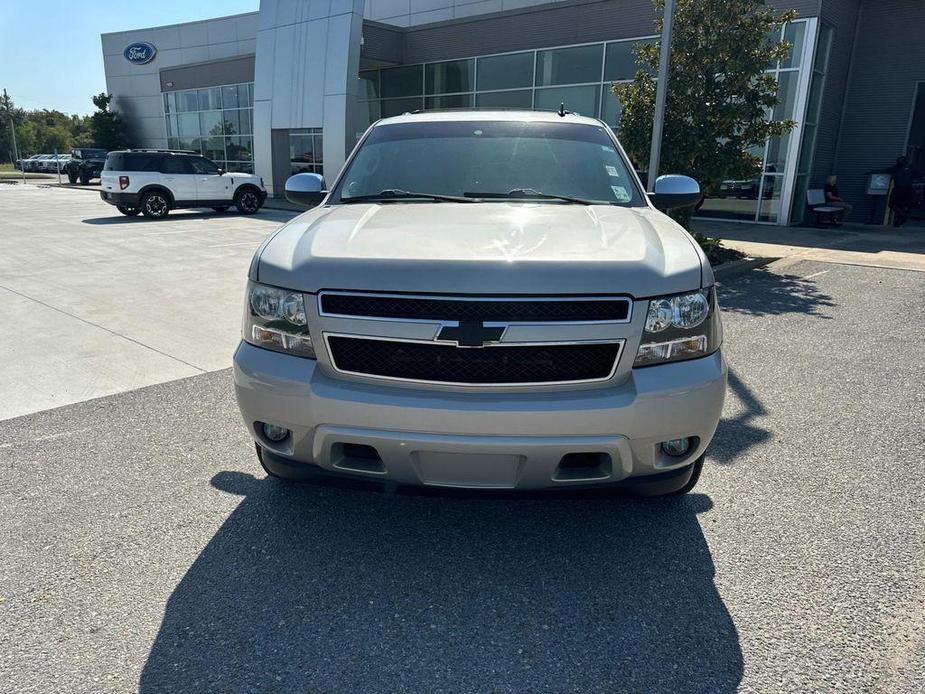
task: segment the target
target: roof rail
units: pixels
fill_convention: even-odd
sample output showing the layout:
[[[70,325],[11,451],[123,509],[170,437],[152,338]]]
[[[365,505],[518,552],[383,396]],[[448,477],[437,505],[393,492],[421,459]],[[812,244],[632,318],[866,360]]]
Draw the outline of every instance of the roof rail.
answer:
[[[131,148],[133,149],[120,150],[125,152],[140,153],[146,152],[161,153],[197,154],[201,153],[193,150],[171,149],[147,148]]]

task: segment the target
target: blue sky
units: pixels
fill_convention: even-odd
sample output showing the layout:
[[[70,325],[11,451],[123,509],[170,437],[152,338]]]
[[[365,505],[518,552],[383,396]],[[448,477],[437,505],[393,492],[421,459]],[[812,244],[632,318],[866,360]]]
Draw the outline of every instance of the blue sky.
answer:
[[[260,0],[0,0],[0,89],[6,88],[16,105],[27,109],[40,108],[58,109],[66,113],[88,114],[95,110],[89,97],[106,90],[99,34],[204,19],[257,10]]]

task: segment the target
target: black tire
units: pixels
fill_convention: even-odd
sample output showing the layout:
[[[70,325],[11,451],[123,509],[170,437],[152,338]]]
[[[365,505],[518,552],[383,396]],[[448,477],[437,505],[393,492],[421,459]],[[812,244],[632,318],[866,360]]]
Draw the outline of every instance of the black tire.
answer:
[[[159,190],[154,190],[144,194],[141,199],[141,211],[148,219],[161,219],[167,216],[170,210],[170,201],[166,193]]]
[[[229,208],[229,206],[216,206],[211,208],[218,213],[222,213],[226,212]]]
[[[689,479],[685,485],[678,489],[663,495],[667,497],[676,496],[680,496],[688,493],[694,489],[700,478],[704,462],[705,455],[701,455],[693,464],[691,475]]]
[[[255,442],[256,453],[261,466],[269,478],[272,477],[279,480],[287,481],[287,479],[279,475],[266,465],[263,454],[263,449],[261,445]]]
[[[90,183],[91,178],[88,174],[82,173],[81,172],[80,178],[80,182],[82,185],[86,185]]]
[[[118,211],[124,215],[129,216],[137,216],[141,211],[140,209],[135,207],[117,206]]]
[[[68,181],[70,185],[76,185],[78,180],[78,177],[73,173],[69,171],[67,173]]]
[[[261,205],[260,196],[257,190],[253,187],[247,186],[239,189],[234,196],[234,204],[239,213],[246,215],[254,214],[259,211]]]

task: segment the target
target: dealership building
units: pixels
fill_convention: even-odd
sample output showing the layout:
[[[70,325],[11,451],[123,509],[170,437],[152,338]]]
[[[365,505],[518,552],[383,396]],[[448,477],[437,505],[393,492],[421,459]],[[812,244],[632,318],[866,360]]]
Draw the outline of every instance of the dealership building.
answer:
[[[650,0],[261,0],[258,12],[101,35],[107,85],[137,147],[196,149],[231,171],[253,171],[262,176],[272,194],[281,195],[286,178],[295,172],[319,172],[332,182],[363,130],[379,118],[416,110],[474,107],[556,109],[562,101],[570,111],[601,118],[617,130],[622,109],[609,84],[632,79],[636,69],[632,49],[637,42],[654,41],[656,13]],[[807,188],[821,188],[829,174],[837,174],[842,196],[855,205],[850,221],[881,221],[885,199],[876,175],[903,153],[925,165],[925,42],[921,41],[925,4],[919,0],[791,0],[775,6],[797,10],[798,19],[784,28],[781,36],[794,45],[789,57],[768,69],[779,80],[779,103],[774,116],[793,119],[797,125],[787,136],[770,140],[757,152],[763,159],[762,173],[751,180],[728,182],[700,208],[701,216],[787,225],[803,220]]]

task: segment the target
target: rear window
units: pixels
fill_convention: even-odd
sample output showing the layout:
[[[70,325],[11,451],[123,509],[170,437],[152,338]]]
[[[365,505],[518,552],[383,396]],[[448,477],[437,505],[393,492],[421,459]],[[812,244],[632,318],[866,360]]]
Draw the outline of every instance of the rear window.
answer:
[[[113,171],[144,172],[158,172],[161,156],[147,153],[112,153],[107,156],[104,170]]]

